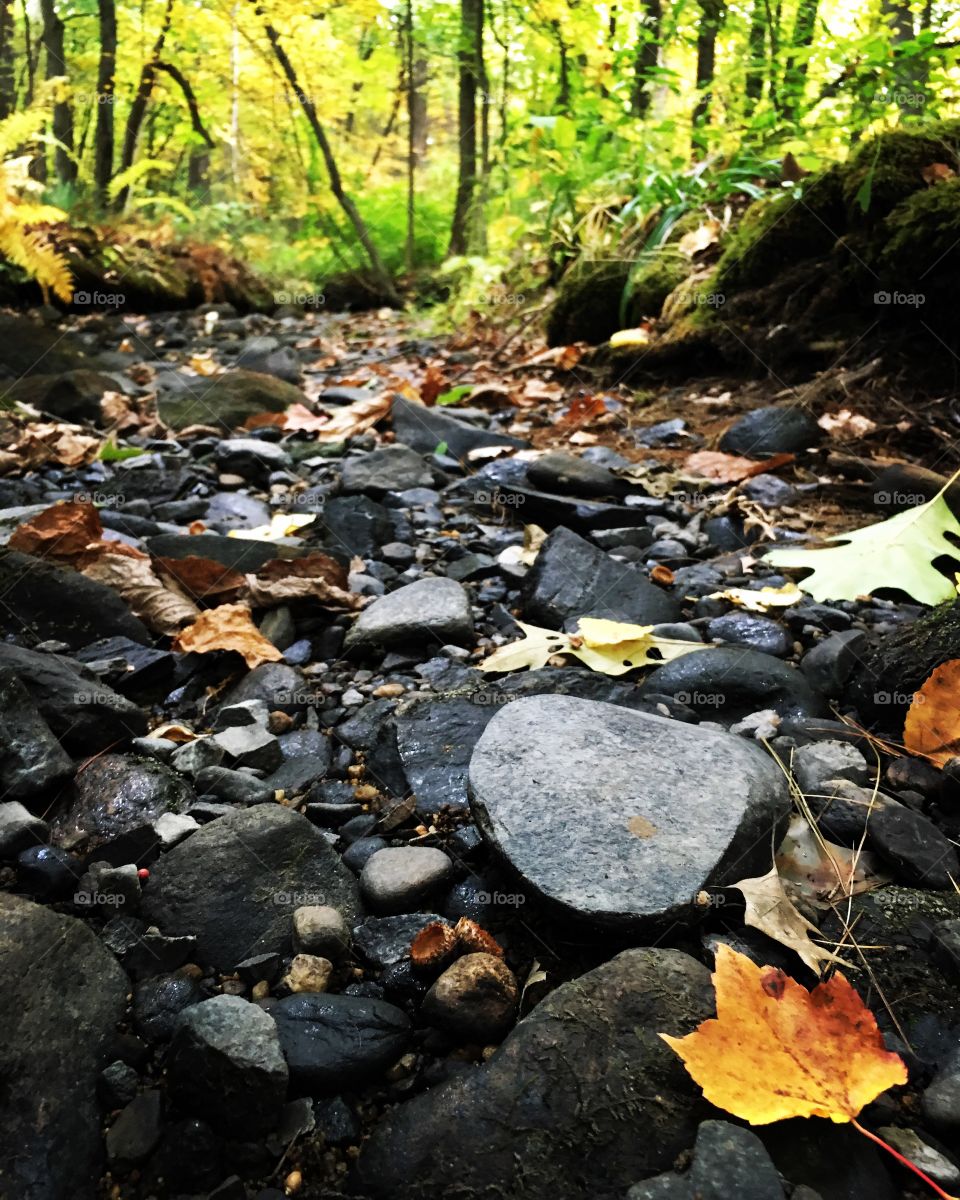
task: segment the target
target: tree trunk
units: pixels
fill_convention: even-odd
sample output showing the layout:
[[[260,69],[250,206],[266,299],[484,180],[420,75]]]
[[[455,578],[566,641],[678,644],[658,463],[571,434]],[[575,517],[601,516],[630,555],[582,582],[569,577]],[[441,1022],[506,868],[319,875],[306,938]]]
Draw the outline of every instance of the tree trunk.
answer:
[[[167,0],[163,20],[149,59],[143,65],[137,91],[132,102],[125,129],[120,165],[120,175],[134,165],[139,134],[145,116],[156,77],[159,62],[170,27],[173,10],[173,0]],[[129,187],[123,187],[115,198],[114,206],[117,212],[123,212],[129,193]]]
[[[803,95],[808,71],[808,64],[806,58],[797,59],[794,52],[806,50],[811,46],[815,32],[818,9],[818,0],[800,0],[795,18],[791,42],[784,79],[783,96],[783,113],[787,120],[795,122],[798,118],[802,108]]]
[[[276,58],[293,92],[298,99],[310,126],[325,163],[332,192],[354,231],[367,257],[377,284],[383,289],[385,295],[399,304],[399,298],[393,281],[382,260],[363,219],[351,197],[346,193],[335,157],[325,131],[320,121],[313,101],[301,87],[293,66],[283,46],[277,31],[266,18],[263,10],[257,0],[250,0],[257,14],[264,22],[264,28]]]
[[[106,207],[108,188],[113,174],[115,75],[117,44],[117,28],[115,0],[98,0],[100,40],[100,51],[97,78],[97,114],[96,119],[94,177],[97,199],[101,208]]]
[[[477,179],[477,98],[480,74],[479,51],[483,29],[483,0],[461,0],[461,28],[458,52],[459,70],[458,115],[459,151],[458,183],[448,251],[448,255],[462,255],[468,252],[471,242],[471,218]]]
[[[16,94],[14,56],[14,47],[15,27],[13,5],[13,0],[0,0],[0,120],[8,116],[15,110]]]
[[[766,53],[767,38],[766,11],[762,0],[754,0],[748,38],[748,49],[749,53],[745,83],[745,93],[752,106],[757,104],[762,99],[768,64]]]
[[[54,151],[54,166],[56,177],[61,184],[68,185],[76,179],[77,167],[72,155],[74,140],[73,111],[68,100],[59,100],[54,104],[52,120],[52,133],[58,144]],[[64,25],[56,10],[55,0],[41,0],[40,6],[43,22],[42,40],[45,57],[45,74],[47,79],[68,76],[64,54]]]
[[[713,83],[715,72],[716,40],[726,12],[726,0],[700,0],[701,20],[698,28],[697,47],[696,81],[699,97],[693,113],[693,124],[695,130],[706,122],[709,112],[711,98],[708,90]]]
[[[405,67],[405,85],[407,108],[407,152],[406,171],[407,175],[405,263],[407,272],[412,273],[415,266],[415,188],[417,162],[416,137],[416,103],[415,55],[413,29],[413,0],[406,0],[403,33],[403,43]]]
[[[640,119],[648,114],[651,99],[650,84],[651,78],[658,65],[660,44],[662,13],[661,0],[647,0],[639,18],[638,38],[635,55],[634,82],[631,99],[632,113]]]

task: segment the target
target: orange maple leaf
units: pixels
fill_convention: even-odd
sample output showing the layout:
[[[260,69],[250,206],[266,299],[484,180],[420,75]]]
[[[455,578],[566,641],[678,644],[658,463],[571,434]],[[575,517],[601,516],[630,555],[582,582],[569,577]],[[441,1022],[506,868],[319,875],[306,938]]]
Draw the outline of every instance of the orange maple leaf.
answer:
[[[947,661],[936,668],[914,695],[906,716],[903,737],[904,746],[913,753],[923,756],[940,768],[960,753],[960,659]]]
[[[799,1116],[827,1117],[836,1122],[852,1122],[864,1106],[889,1087],[907,1082],[907,1068],[898,1055],[886,1049],[875,1018],[840,972],[808,991],[778,968],[758,966],[748,958],[723,945],[719,946],[714,977],[718,1017],[706,1021],[683,1039],[660,1035],[679,1054],[708,1101],[756,1125]]]

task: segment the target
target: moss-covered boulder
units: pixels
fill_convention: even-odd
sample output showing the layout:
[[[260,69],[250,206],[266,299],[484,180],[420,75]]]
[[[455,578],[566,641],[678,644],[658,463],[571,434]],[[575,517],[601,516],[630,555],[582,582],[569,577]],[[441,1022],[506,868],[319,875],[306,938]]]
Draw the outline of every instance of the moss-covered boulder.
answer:
[[[573,266],[562,281],[547,320],[547,340],[551,347],[579,341],[595,344],[604,343],[616,330],[637,325],[641,320],[659,317],[665,299],[690,273],[690,260],[671,245],[666,245],[632,262],[626,259],[581,262]]]
[[[161,393],[158,402],[158,412],[162,421],[173,429],[181,429],[194,424],[217,425],[229,430],[241,425],[249,417],[265,412],[282,412],[292,404],[303,403],[304,396],[297,387],[268,374],[238,369],[197,381],[198,386],[189,392]]]
[[[925,187],[923,170],[935,163],[942,163],[955,170],[960,164],[960,120],[952,119],[913,128],[884,131],[861,144],[842,167],[843,197],[851,223],[855,224],[861,221],[874,222],[883,218],[913,193]]]
[[[915,192],[895,207],[883,223],[883,242],[873,262],[885,289],[922,297],[918,304],[929,312],[931,304],[946,301],[955,307],[957,281],[960,276],[960,179],[952,179]]]

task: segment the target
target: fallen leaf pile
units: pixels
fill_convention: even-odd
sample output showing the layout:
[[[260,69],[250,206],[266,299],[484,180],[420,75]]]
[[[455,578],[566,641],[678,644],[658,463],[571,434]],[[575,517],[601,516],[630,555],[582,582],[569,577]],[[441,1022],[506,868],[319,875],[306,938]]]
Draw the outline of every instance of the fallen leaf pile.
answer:
[[[956,597],[956,583],[933,567],[933,560],[940,556],[956,557],[960,538],[960,524],[943,497],[946,487],[934,499],[882,522],[847,532],[828,539],[833,545],[824,548],[773,550],[765,560],[778,568],[797,569],[812,568],[812,574],[799,582],[799,587],[818,601],[855,599],[881,588],[895,588],[905,592],[920,603],[934,605]]]
[[[824,1117],[838,1123],[853,1121],[864,1107],[888,1088],[907,1083],[907,1067],[896,1053],[887,1050],[873,1015],[840,972],[808,991],[778,968],[759,965],[720,943],[713,977],[718,1017],[703,1022],[694,1032],[682,1038],[660,1035],[680,1057],[709,1102],[755,1125],[796,1117]]]
[[[612,676],[621,675],[638,666],[657,665],[688,653],[709,649],[704,644],[658,637],[652,633],[653,626],[642,626],[595,618],[581,617],[575,634],[567,634],[517,622],[524,635],[522,639],[499,648],[478,665],[480,670],[502,672],[526,668],[536,669],[544,666],[553,655],[573,655],[592,669]]]
[[[270,643],[261,638],[252,621],[248,604],[263,608],[298,600],[311,601],[340,610],[359,609],[363,600],[349,591],[347,569],[328,555],[316,551],[293,560],[273,559],[253,573],[244,575],[200,554],[179,559],[152,557],[126,544],[105,538],[97,507],[87,501],[67,501],[51,506],[15,529],[8,544],[12,550],[61,563],[114,590],[153,633],[176,637],[188,624],[201,644],[180,647],[203,652],[213,649],[236,649],[248,660],[259,655],[258,662],[274,661],[281,656]]]
[[[61,466],[74,467],[90,463],[97,458],[103,439],[91,436],[78,426],[62,422],[17,421],[6,416],[3,422],[2,437],[3,449],[0,453],[0,474],[31,469],[53,463]]]

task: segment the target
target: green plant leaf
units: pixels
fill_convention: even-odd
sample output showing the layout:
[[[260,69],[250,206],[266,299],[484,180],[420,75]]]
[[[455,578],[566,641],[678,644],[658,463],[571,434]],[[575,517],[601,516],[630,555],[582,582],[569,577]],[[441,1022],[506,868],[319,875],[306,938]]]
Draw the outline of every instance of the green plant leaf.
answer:
[[[112,440],[108,440],[101,447],[97,456],[100,460],[110,462],[123,460],[141,456],[146,452],[142,449],[135,447],[119,447]]]
[[[957,597],[957,585],[932,565],[932,559],[944,555],[960,557],[960,525],[941,493],[931,501],[882,522],[844,533],[829,539],[834,545],[818,549],[774,549],[764,560],[774,566],[790,569],[813,568],[813,573],[798,583],[799,587],[819,601],[848,599],[852,600],[881,588],[897,588],[923,604],[934,605]],[[958,541],[948,540],[947,533]]]
[[[459,385],[437,396],[435,403],[439,406],[445,406],[457,404],[461,400],[467,395],[474,390],[474,385]]]

